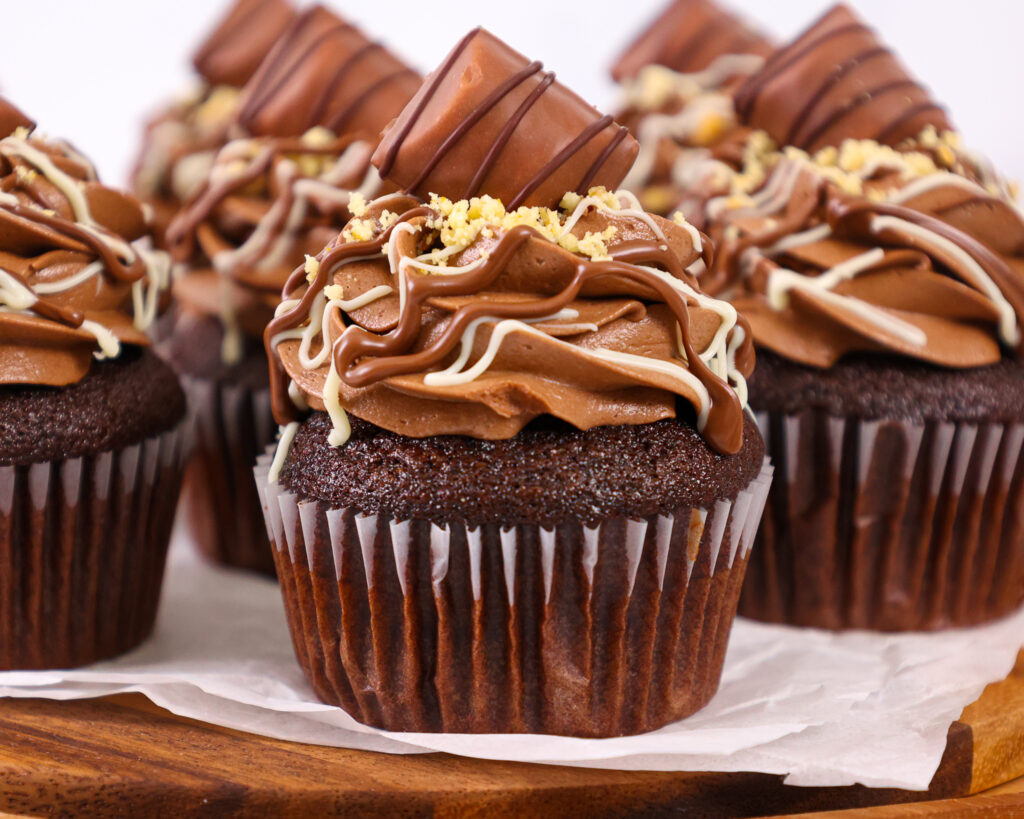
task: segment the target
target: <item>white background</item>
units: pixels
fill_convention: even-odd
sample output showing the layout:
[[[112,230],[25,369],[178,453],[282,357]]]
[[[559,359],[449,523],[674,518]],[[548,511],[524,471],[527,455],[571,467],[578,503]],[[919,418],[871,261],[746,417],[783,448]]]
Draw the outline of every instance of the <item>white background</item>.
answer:
[[[136,148],[143,114],[186,87],[191,75],[189,57],[196,43],[223,10],[228,0],[0,0],[5,38],[0,54],[0,88],[48,133],[69,138],[95,160],[107,181],[123,181]],[[989,154],[1010,177],[1024,178],[1022,91],[1024,76],[1024,3],[1019,0],[860,0],[854,5],[948,108],[970,145]],[[606,72],[614,56],[668,0],[508,0],[499,3],[492,0],[362,0],[358,2],[328,2],[372,37],[383,40],[414,66],[429,72],[467,29],[481,23],[532,58],[543,60],[561,79],[598,106],[611,107],[615,97]],[[797,33],[828,5],[820,0],[732,0],[731,7],[744,11],[753,22],[782,39]]]

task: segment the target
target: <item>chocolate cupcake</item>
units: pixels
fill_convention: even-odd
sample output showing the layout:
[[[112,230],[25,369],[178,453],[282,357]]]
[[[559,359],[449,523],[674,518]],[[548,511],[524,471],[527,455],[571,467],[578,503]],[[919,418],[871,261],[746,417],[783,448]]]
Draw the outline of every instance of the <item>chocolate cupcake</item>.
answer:
[[[145,330],[169,281],[170,259],[149,247],[149,231],[140,202],[101,184],[89,162],[63,142],[32,137],[33,123],[0,99],[0,458],[0,670],[75,667],[125,652],[143,640],[153,627],[168,543],[182,475],[185,398],[171,369],[149,350]]]
[[[1024,535],[1020,512],[1024,499],[1024,377],[1020,325],[1024,303],[1024,220],[1000,179],[962,148],[943,110],[850,10],[839,5],[771,59],[735,95],[740,119],[761,131],[730,196],[712,201],[707,208],[720,253],[704,286],[731,293],[731,301],[750,321],[762,365],[750,384],[751,399],[778,474],[742,597],[741,613],[758,619],[816,627],[903,630],[973,625],[1006,615],[1024,603]]]
[[[622,185],[635,193],[646,210],[666,215],[679,211],[697,227],[703,225],[704,205],[709,198],[725,192],[732,172],[739,168],[750,129],[737,122],[731,95],[748,76],[761,69],[773,49],[768,39],[710,0],[674,0],[628,48],[612,68],[612,76],[620,85],[623,102],[617,118],[635,134],[641,147],[637,160]]]
[[[236,0],[193,55],[192,63],[197,75],[196,87],[185,97],[163,108],[146,123],[142,145],[131,175],[131,186],[136,195],[153,208],[157,239],[162,243],[164,231],[182,205],[199,187],[210,168],[217,151],[229,139],[231,128],[237,114],[239,94],[270,49],[297,14],[287,0]]]
[[[317,695],[367,724],[401,731],[534,732],[607,737],[651,730],[699,709],[716,690],[748,552],[770,479],[760,436],[743,410],[744,380],[753,363],[747,327],[731,306],[700,293],[690,268],[712,249],[692,226],[644,213],[631,195],[607,193],[621,180],[637,151],[632,137],[524,57],[479,28],[461,41],[386,132],[373,160],[384,177],[405,191],[371,201],[318,256],[292,274],[265,337],[271,360],[272,400],[283,435],[256,470],[297,656]]]
[[[260,523],[260,505],[251,476],[252,465],[276,434],[267,391],[267,360],[260,338],[291,270],[334,238],[364,201],[382,191],[380,179],[370,162],[381,128],[397,114],[419,86],[418,76],[378,45],[320,6],[298,15],[241,92],[235,126],[251,136],[232,140],[218,151],[204,179],[167,230],[167,243],[180,269],[174,288],[176,319],[169,338],[161,346],[184,380],[197,416],[197,448],[185,481],[185,517],[203,553],[219,562],[273,574],[273,560]]]

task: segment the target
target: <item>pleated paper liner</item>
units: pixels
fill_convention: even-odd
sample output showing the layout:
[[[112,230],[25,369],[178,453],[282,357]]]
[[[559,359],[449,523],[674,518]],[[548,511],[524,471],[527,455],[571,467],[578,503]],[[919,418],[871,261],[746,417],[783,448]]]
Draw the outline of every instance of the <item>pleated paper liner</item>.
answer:
[[[810,409],[795,415],[759,413],[758,422],[777,471],[743,592],[739,613],[759,620],[835,629],[922,630],[977,624],[1007,615],[1024,603],[1024,463],[1021,458],[1024,425],[843,419]]]
[[[555,528],[443,525],[417,520],[398,521],[299,498],[267,480],[270,451],[255,468],[297,657],[318,696],[366,724],[397,731],[529,732],[598,737],[641,733],[689,715],[705,704],[716,691],[750,548],[773,472],[767,461],[758,477],[732,501],[722,500],[709,509],[687,508],[639,520],[611,519],[593,527],[571,522]]]
[[[277,428],[272,416],[269,389],[254,390],[235,384],[185,376],[182,380],[196,424],[196,443],[187,468],[182,501],[182,517],[202,553],[216,563],[274,574],[274,563],[262,519],[262,507],[252,476],[252,469],[259,455],[275,440]]]
[[[181,483],[189,427],[183,421],[176,429],[121,450],[67,460],[20,466],[0,466],[0,670],[76,667],[124,653],[144,640],[153,629],[167,551]]]

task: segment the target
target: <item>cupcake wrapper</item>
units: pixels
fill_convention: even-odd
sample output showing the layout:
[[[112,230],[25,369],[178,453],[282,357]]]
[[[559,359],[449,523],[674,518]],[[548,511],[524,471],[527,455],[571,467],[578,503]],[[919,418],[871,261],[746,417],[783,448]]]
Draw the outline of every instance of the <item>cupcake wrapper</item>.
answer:
[[[439,524],[416,520],[399,521],[302,499],[267,481],[270,451],[255,468],[298,660],[319,697],[342,707],[361,722],[390,730],[465,732],[535,732],[600,737],[649,731],[698,710],[717,688],[746,563],[771,480],[767,460],[759,476],[732,501],[718,501],[710,510],[686,508],[640,520],[610,519],[594,527],[571,522],[557,527]]]
[[[188,424],[119,451],[85,457],[21,466],[0,466],[0,670],[75,667],[117,655],[136,646],[149,635],[154,624],[166,556],[181,483],[188,433]]]
[[[1021,458],[1024,425],[844,419],[814,409],[795,414],[762,413],[757,417],[771,457],[779,471],[770,496],[740,606],[740,614],[763,620],[838,629],[916,630],[977,624],[1008,614],[1024,603],[1024,462]]]
[[[252,478],[252,468],[258,457],[275,440],[277,428],[272,415],[269,389],[255,391],[236,385],[185,376],[183,383],[195,421],[196,446],[189,460],[183,492],[182,518],[203,555],[217,563],[274,575],[274,561],[261,520],[262,516],[260,500]]]

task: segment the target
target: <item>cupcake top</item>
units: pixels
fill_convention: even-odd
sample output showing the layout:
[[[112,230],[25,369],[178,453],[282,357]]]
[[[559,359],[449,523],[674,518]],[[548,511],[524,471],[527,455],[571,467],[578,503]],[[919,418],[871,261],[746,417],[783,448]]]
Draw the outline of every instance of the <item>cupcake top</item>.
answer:
[[[239,93],[295,15],[292,5],[284,0],[236,0],[195,53],[192,62],[199,78],[196,87],[183,98],[160,111],[147,125],[142,149],[132,173],[132,186],[136,194],[148,200],[183,201],[193,194],[210,167],[215,151],[227,140],[229,129],[237,114]],[[171,214],[160,214],[166,222]]]
[[[331,444],[342,445],[349,434],[348,412],[375,425],[413,438],[457,433],[484,439],[509,439],[537,415],[552,415],[582,429],[611,424],[640,424],[677,416],[677,401],[690,408],[703,437],[718,453],[735,453],[742,445],[744,382],[753,365],[749,331],[732,306],[702,294],[693,275],[711,261],[711,246],[693,226],[645,213],[630,194],[609,192],[621,179],[637,147],[630,136],[507,45],[479,28],[462,40],[387,132],[373,160],[384,175],[406,190],[353,206],[355,216],[336,239],[289,278],[275,317],[266,329],[275,417],[294,434],[296,419],[308,408],[326,411],[332,420]]]
[[[242,92],[238,126],[258,135],[234,139],[219,150],[200,186],[167,229],[167,245],[186,273],[175,284],[175,295],[188,309],[222,317],[225,329],[223,359],[229,365],[242,356],[242,333],[258,337],[273,313],[283,283],[305,255],[318,252],[352,216],[348,203],[355,192],[361,200],[379,193],[381,180],[370,162],[381,124],[391,120],[419,85],[417,76],[398,60],[322,7],[315,7],[297,17]]]
[[[730,171],[738,167],[749,128],[738,123],[731,95],[746,78],[761,69],[773,48],[769,40],[729,12],[707,0],[676,0],[632,43],[612,69],[612,75],[620,84],[623,99],[617,119],[635,133],[640,145],[639,158],[622,184],[637,194],[645,207],[661,214],[679,209],[696,224],[702,224],[704,199],[723,189]]]
[[[170,263],[166,254],[149,249],[149,230],[143,208],[133,197],[99,183],[93,166],[65,142],[45,139],[33,133],[35,124],[5,100],[0,99],[0,346],[0,383],[63,386],[79,381],[89,372],[92,360],[118,357],[122,344],[149,345],[145,331],[157,313],[161,291],[169,285]]]
[[[720,253],[703,284],[712,292],[730,291],[732,302],[749,318],[757,344],[794,361],[826,368],[848,352],[887,352],[947,367],[981,367],[1021,348],[1020,320],[1024,304],[1024,221],[1007,187],[987,165],[965,151],[942,109],[849,9],[838,5],[748,79],[736,96],[737,110],[744,122],[758,129],[746,146],[743,168],[731,181],[731,194],[710,201],[707,211]]]

